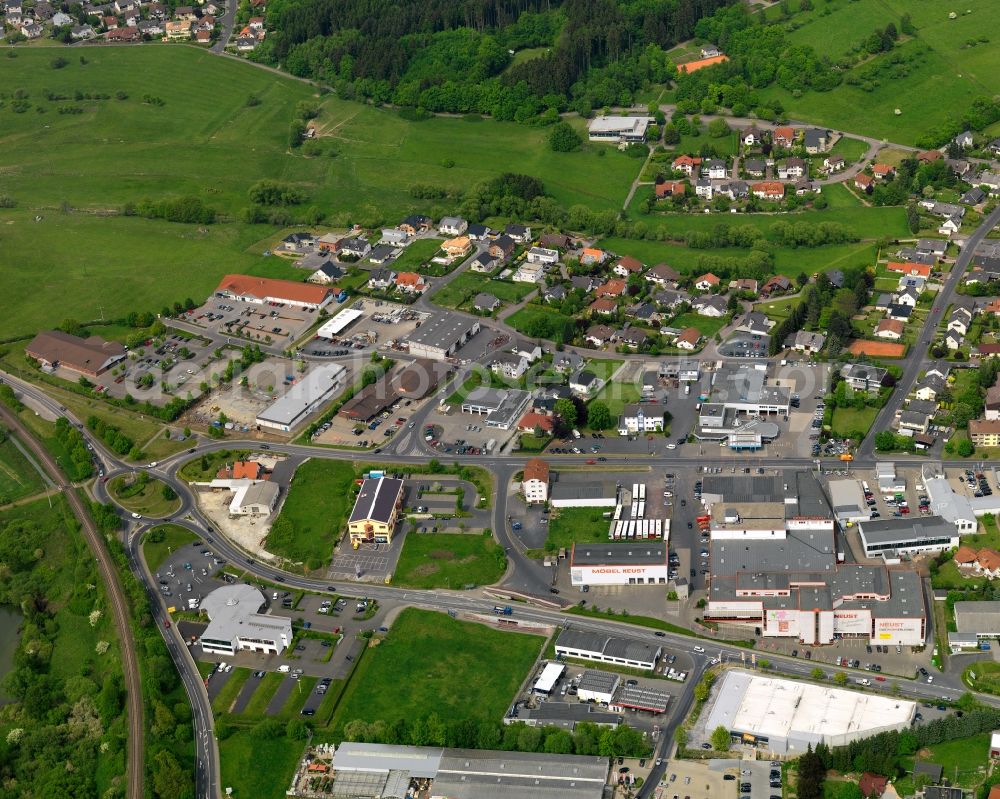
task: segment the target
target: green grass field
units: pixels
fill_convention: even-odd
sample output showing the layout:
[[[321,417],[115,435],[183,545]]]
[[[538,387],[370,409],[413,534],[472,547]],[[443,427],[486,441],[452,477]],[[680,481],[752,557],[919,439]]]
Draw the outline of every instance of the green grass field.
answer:
[[[607,404],[613,420],[617,420],[622,411],[625,404],[638,402],[641,396],[641,388],[634,383],[611,381],[605,385],[590,401],[601,401]]]
[[[834,434],[842,436],[857,431],[861,431],[867,434],[880,409],[867,406],[859,411],[853,408],[836,408],[833,413],[832,428]]]
[[[694,312],[688,312],[674,318],[671,323],[672,327],[680,328],[695,327],[703,336],[712,337],[724,327],[726,323],[726,318],[715,318],[700,315]]]
[[[140,514],[144,516],[159,517],[168,516],[180,507],[180,500],[175,494],[172,498],[168,499],[163,496],[163,490],[166,484],[158,480],[152,478],[136,493],[128,495],[127,492],[132,483],[131,475],[121,475],[111,480],[107,486],[108,492],[112,499],[128,511]]]
[[[967,667],[963,673],[963,682],[975,691],[988,693],[996,695],[1000,694],[1000,663],[986,661],[975,663]]]
[[[793,17],[799,27],[787,36],[792,43],[809,45],[835,61],[876,29],[893,22],[898,28],[902,14],[910,14],[917,30],[914,39],[898,43],[895,49],[850,70],[861,75],[867,64],[890,64],[901,55],[916,54],[918,60],[908,63],[905,70],[881,72],[871,92],[860,86],[842,85],[829,92],[803,92],[800,98],[773,86],[761,92],[763,97],[779,97],[789,116],[910,145],[927,130],[961,115],[977,95],[991,96],[1000,91],[1000,58],[991,42],[998,32],[997,16],[990,4],[955,8],[958,18],[948,19],[949,9],[933,3],[914,3],[903,0],[829,0]]]
[[[500,719],[542,648],[543,638],[513,632],[496,630],[480,624],[455,620],[443,614],[408,608],[395,619],[390,632],[377,648],[366,653],[344,693],[331,725],[337,735],[341,734],[345,724],[355,719],[363,719],[369,723],[381,720],[391,723],[401,718],[411,719],[435,712],[445,723],[454,719]]]
[[[522,308],[505,319],[504,321],[516,330],[523,332],[527,329],[527,325],[535,318],[552,318],[558,320],[567,320],[571,319],[555,310],[532,304]]]
[[[291,740],[283,735],[272,737],[254,736],[252,730],[236,729],[229,737],[219,742],[222,785],[233,788],[233,797],[253,797],[257,799],[280,799],[284,797],[296,765],[304,750],[304,741]]]
[[[177,549],[196,540],[195,536],[188,529],[175,525],[168,524],[159,526],[153,529],[163,533],[163,541],[150,541],[150,533],[146,534],[143,541],[143,552],[149,570],[154,573],[158,570],[160,566],[169,556],[172,551]]]
[[[490,535],[476,534],[420,534],[412,532],[408,533],[392,580],[396,585],[421,589],[446,588],[456,589],[469,585],[489,585],[498,581],[504,573],[505,561],[502,551]]]
[[[416,271],[439,252],[441,243],[440,239],[417,239],[407,246],[392,264],[393,271],[397,272]]]
[[[233,220],[249,203],[247,191],[259,178],[271,178],[293,184],[334,220],[393,224],[407,212],[432,210],[437,201],[413,199],[410,185],[422,182],[461,192],[504,171],[513,170],[539,177],[560,204],[605,209],[619,208],[641,163],[609,148],[586,147],[575,153],[552,153],[546,144],[546,130],[510,123],[441,118],[412,123],[391,112],[326,96],[318,123],[337,156],[309,156],[287,149],[288,128],[298,103],[311,97],[308,85],[191,47],[150,47],[91,49],[83,65],[75,57],[61,70],[50,69],[51,49],[17,48],[16,57],[3,61],[6,90],[24,89],[32,106],[24,114],[4,113],[0,147],[4,154],[3,192],[18,202],[18,208],[0,210],[0,243],[5,255],[9,305],[0,325],[0,336],[31,333],[71,315],[82,320],[121,316],[135,308],[158,311],[166,302],[206,296],[226,272],[249,272],[287,278],[292,267],[278,258],[263,258],[256,243],[273,235],[279,228],[228,221],[205,227],[104,215],[133,201],[195,195]],[[109,100],[73,100],[75,91],[110,94]],[[60,105],[81,108],[81,114],[58,114]],[[164,106],[142,102],[145,94],[156,94]],[[122,152],[129,152],[129,169],[119,169]],[[262,101],[252,108],[245,102],[252,93]],[[49,101],[48,91],[70,99]],[[127,282],[129,293],[114,290]]]
[[[491,293],[506,304],[517,303],[537,287],[527,283],[519,283],[489,279],[484,275],[467,271],[457,276],[432,295],[433,303],[446,307],[471,310],[472,301],[479,292]]]
[[[286,499],[266,541],[267,550],[296,562],[308,563],[316,560],[326,563],[331,558],[333,548],[344,529],[348,512],[353,504],[351,485],[355,476],[352,464],[340,461],[318,459],[307,461],[299,466],[294,476]]]
[[[34,467],[17,447],[10,437],[0,443],[0,505],[9,503],[37,493],[43,490],[44,484],[39,474]]]
[[[604,511],[600,508],[561,508],[553,511],[550,519],[547,543],[552,548],[570,548],[574,542],[594,543],[607,541],[610,521],[603,516]]]

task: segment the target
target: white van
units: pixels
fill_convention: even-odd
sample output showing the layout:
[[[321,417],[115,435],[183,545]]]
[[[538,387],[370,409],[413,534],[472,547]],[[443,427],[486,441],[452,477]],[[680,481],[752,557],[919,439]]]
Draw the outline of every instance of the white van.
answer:
[[[290,670],[290,666],[287,664],[282,664],[284,665],[280,665],[277,671],[280,673],[288,673]]]

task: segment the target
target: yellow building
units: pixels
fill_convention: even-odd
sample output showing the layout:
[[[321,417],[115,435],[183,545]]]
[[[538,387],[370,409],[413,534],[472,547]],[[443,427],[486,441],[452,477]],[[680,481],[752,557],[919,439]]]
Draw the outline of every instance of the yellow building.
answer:
[[[365,479],[358,495],[348,523],[348,530],[352,544],[356,547],[363,543],[390,543],[398,521],[403,502],[403,481],[395,478],[380,477]]]
[[[467,254],[471,251],[471,239],[467,236],[459,236],[443,242],[441,248],[448,256],[453,257],[463,256]]]

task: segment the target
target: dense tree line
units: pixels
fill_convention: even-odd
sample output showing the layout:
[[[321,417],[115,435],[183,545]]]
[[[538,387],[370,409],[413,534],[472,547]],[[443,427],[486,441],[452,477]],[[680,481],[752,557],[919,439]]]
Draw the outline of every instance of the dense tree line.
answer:
[[[782,349],[787,338],[800,330],[821,330],[827,337],[827,350],[834,355],[856,335],[850,318],[868,301],[874,282],[873,276],[863,267],[844,270],[844,288],[838,289],[832,284],[825,273],[820,274],[815,283],[804,287],[802,293],[802,299],[791,311],[788,317],[777,324],[771,332],[770,349],[772,356]]]
[[[63,466],[71,480],[83,480],[93,475],[93,462],[85,441],[80,431],[71,425],[65,417],[59,417],[55,424],[55,436],[68,460],[63,462]]]
[[[876,184],[871,195],[872,201],[875,205],[905,205],[912,195],[921,196],[926,186],[936,190],[945,189],[957,189],[959,182],[957,176],[943,159],[920,165],[915,158],[907,158],[902,161],[893,178]],[[918,226],[915,231],[911,223],[911,229],[915,234],[919,229],[919,213]]]
[[[629,102],[633,93],[648,82],[664,83],[675,71],[664,50],[694,34],[696,22],[732,0],[562,0],[446,0],[436,3],[393,4],[387,0],[276,0],[268,6],[276,31],[253,56],[264,61],[280,62],[296,75],[322,80],[334,86],[340,94],[435,111],[487,113],[501,119],[529,119],[547,108],[588,110],[603,105]],[[510,51],[530,47],[549,48],[533,60],[511,65]]]
[[[87,418],[86,422],[87,428],[100,438],[111,450],[120,455],[124,455],[130,452],[134,446],[134,442],[118,428],[105,422],[97,417],[92,415]]]
[[[205,204],[201,198],[193,196],[178,198],[173,198],[156,201],[145,199],[137,203],[127,203],[123,210],[126,216],[139,216],[151,219],[160,219],[173,222],[197,224],[211,224],[215,222],[216,216],[216,211]]]
[[[344,725],[343,734],[345,740],[376,743],[517,751],[583,755],[645,757],[652,749],[641,733],[625,724],[615,729],[601,728],[592,723],[579,723],[572,733],[557,727],[533,727],[520,722],[504,725],[491,720],[462,719],[444,722],[435,712],[409,720],[401,718],[394,722],[353,720]]]

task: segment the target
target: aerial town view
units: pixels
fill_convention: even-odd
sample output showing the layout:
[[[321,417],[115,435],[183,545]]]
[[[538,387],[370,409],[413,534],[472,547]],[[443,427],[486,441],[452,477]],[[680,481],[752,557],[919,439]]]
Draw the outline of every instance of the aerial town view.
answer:
[[[1000,0],[952,6],[927,0],[195,0],[0,0],[0,285],[11,304],[0,317],[0,799],[1000,799]]]

